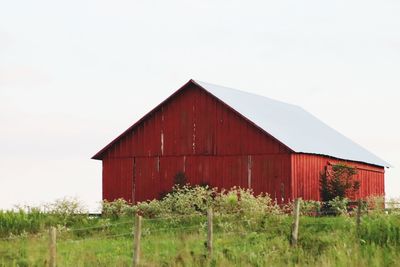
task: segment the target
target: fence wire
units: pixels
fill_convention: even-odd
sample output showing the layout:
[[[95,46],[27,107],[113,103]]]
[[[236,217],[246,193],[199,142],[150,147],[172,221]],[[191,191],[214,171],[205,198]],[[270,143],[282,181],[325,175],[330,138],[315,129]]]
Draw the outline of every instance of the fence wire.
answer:
[[[63,242],[69,243],[78,242],[82,242],[86,240],[111,239],[115,239],[121,237],[133,237],[134,218],[126,221],[111,222],[107,222],[103,224],[77,228],[58,229],[58,239]],[[203,214],[182,214],[178,215],[150,218],[143,218],[143,233],[144,237],[148,236],[155,233],[164,233],[183,234],[191,230],[195,230],[200,233],[206,233],[207,228],[206,221],[207,217]],[[251,218],[237,218],[242,215],[235,213],[230,214],[214,212],[214,233],[216,236],[237,234],[246,235],[259,232],[251,230],[253,225],[261,223],[262,219],[255,220]],[[320,217],[340,214],[339,210],[326,210],[322,211],[310,211],[302,212],[299,227],[328,226],[335,226],[335,222],[325,222],[320,220]],[[93,236],[73,239],[69,238],[64,240],[61,238],[64,233],[77,233],[87,231],[89,235],[93,230],[103,229],[110,230],[110,228],[118,229],[118,226],[131,226],[132,231],[112,234],[108,235]],[[276,215],[284,219],[283,221],[268,221],[268,215],[260,232],[260,234],[278,230],[290,232],[291,226],[291,214]],[[32,238],[40,239],[48,235],[44,232],[39,234],[28,234],[14,235],[0,238],[0,241],[17,241]],[[197,223],[193,225],[175,225],[187,219],[191,222]],[[386,205],[399,205],[400,210],[400,202],[391,201],[383,203]],[[166,225],[170,224],[174,226],[157,228],[157,221]],[[354,209],[350,212],[355,215],[358,209]],[[368,214],[369,210],[362,210],[363,214]],[[276,226],[271,226],[275,223],[283,223]],[[355,225],[355,222],[349,222],[349,225]],[[397,208],[387,209],[384,210],[398,210]],[[316,221],[310,221],[310,218],[315,218]],[[230,226],[223,224],[233,224]]]
[[[70,239],[64,240],[61,242],[66,243],[80,243],[88,241],[97,240],[112,239],[120,237],[133,236],[133,234],[132,232],[128,232],[126,233],[111,235],[109,235],[93,237],[88,237],[80,239]]]
[[[110,223],[106,223],[102,225],[95,226],[91,226],[79,228],[69,228],[65,231],[68,232],[77,232],[89,230],[100,229],[108,228],[119,225],[123,225],[132,224],[133,226],[134,221],[125,221],[127,222]]]
[[[265,240],[276,234],[290,236],[293,228],[293,219],[292,214],[286,214],[262,215],[256,218],[246,218],[245,214],[235,213],[223,213],[213,212],[213,232],[214,244],[224,244],[244,242],[254,236],[265,236]],[[178,245],[188,243],[206,247],[207,243],[207,214],[183,214],[142,219],[142,241],[147,247],[173,244]],[[88,248],[91,253],[113,253],[108,249],[97,249],[95,240],[105,240],[105,242],[113,242],[112,249],[121,249],[132,250],[134,247],[133,243],[134,235],[135,219],[132,218],[128,220],[114,221],[98,220],[102,224],[76,228],[58,228],[57,233],[57,246],[61,249],[64,244],[87,244],[80,246],[71,246],[75,249]],[[358,218],[369,213],[368,207],[363,207],[358,213],[358,206],[342,211],[333,209],[300,211],[299,227],[300,233],[305,230],[312,231],[313,227],[322,226],[317,231],[326,232],[331,231],[336,225],[335,221],[323,220],[339,215],[343,212],[347,214]],[[49,234],[45,232],[37,234],[28,234],[14,235],[0,238],[0,242],[5,242],[5,246],[0,246],[0,258],[6,253],[17,255],[18,251],[38,251],[45,256],[48,252],[48,246]],[[395,212],[400,209],[400,202],[390,202],[380,203],[386,207],[382,210]],[[356,218],[341,221],[341,228],[357,227]],[[169,235],[170,240],[157,237],[155,234],[164,234]],[[180,235],[191,234],[189,241],[185,238],[180,238]],[[10,252],[18,244],[18,250]],[[87,232],[81,237],[77,236],[82,232]],[[241,238],[230,238],[237,236]],[[36,242],[41,242],[39,246]],[[101,232],[96,230],[105,230]],[[387,208],[390,204],[391,208]],[[36,240],[28,240],[33,238]]]

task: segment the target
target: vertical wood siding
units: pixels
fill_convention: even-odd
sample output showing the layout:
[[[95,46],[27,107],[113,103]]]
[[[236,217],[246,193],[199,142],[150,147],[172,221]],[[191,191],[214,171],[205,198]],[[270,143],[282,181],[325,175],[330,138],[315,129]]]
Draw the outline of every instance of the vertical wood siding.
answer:
[[[321,171],[324,171],[326,166],[339,163],[343,163],[357,168],[358,173],[355,177],[356,180],[360,181],[360,190],[352,197],[356,199],[374,195],[377,196],[382,196],[385,194],[384,187],[384,168],[361,163],[339,160],[324,156],[304,154],[292,154],[292,182],[293,198],[301,197],[307,199],[320,200],[320,193],[319,180]]]
[[[125,158],[123,159],[107,159],[103,160],[103,199],[105,200],[112,201],[117,199],[122,198],[129,202],[132,202],[133,175],[134,168],[133,167],[133,159],[129,158]]]
[[[267,193],[279,202],[285,201],[290,195],[290,155],[250,155],[246,156],[175,156],[153,157],[141,157],[122,159],[111,159],[103,161],[103,198],[111,201],[120,198],[131,201],[134,194],[134,202],[156,199],[168,192],[170,192],[174,183],[174,177],[179,172],[184,172],[190,184],[207,185],[221,189],[229,189],[235,186],[245,188],[252,188],[255,194]],[[251,186],[248,182],[249,170],[251,168]],[[248,158],[252,158],[250,166]],[[136,181],[133,188],[132,180]]]
[[[229,189],[234,186],[251,187],[256,194],[268,193],[279,202],[286,201],[298,197],[309,199],[319,199],[319,174],[329,162],[339,162],[326,157],[303,154],[292,154],[289,149],[221,102],[193,84],[189,84],[186,88],[145,117],[144,119],[115,142],[102,154],[103,166],[103,199],[112,200],[120,198],[136,202],[158,198],[163,194],[170,191],[173,185],[175,175],[179,172],[184,172],[191,184],[208,184],[213,187]],[[382,195],[384,191],[384,169],[365,164],[351,163],[360,168],[357,177],[361,182],[360,196],[364,197],[373,194]]]
[[[244,119],[239,115],[203,90],[192,84],[191,87],[183,91],[170,101],[151,114],[142,122],[123,136],[104,153],[103,158],[137,157],[150,156],[171,156],[194,155],[228,155],[285,153],[289,152],[287,148],[248,121]],[[163,147],[161,144],[163,138]]]
[[[283,192],[290,192],[290,155],[287,148],[219,101],[194,85],[191,86],[163,105],[130,131],[123,136],[107,150],[103,156],[103,198],[110,200],[122,197],[132,201],[133,194],[135,202],[158,198],[164,193],[170,191],[174,183],[173,179],[178,172],[185,172],[191,184],[208,184],[214,187],[229,189],[234,186],[249,187],[253,188],[256,194],[265,192],[281,201]],[[135,181],[128,185],[126,180]]]
[[[269,193],[273,199],[277,199],[278,203],[286,202],[290,200],[291,192],[291,178],[290,180],[291,175],[290,154],[275,154],[273,155],[256,155],[252,157],[252,185],[255,194],[265,193]]]

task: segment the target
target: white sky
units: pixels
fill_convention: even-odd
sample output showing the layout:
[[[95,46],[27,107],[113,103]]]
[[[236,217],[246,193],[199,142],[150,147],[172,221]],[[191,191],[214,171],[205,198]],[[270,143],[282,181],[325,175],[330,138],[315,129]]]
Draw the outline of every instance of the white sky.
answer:
[[[101,163],[89,158],[143,115],[191,78],[241,89],[302,106],[325,122],[395,166],[400,167],[400,126],[396,119],[400,113],[400,2],[396,1],[219,1],[114,1],[36,1],[0,0],[0,208],[10,208],[17,203],[38,204],[66,196],[77,196],[93,209],[101,199]],[[389,197],[400,197],[400,169],[394,168],[387,171],[386,192]]]

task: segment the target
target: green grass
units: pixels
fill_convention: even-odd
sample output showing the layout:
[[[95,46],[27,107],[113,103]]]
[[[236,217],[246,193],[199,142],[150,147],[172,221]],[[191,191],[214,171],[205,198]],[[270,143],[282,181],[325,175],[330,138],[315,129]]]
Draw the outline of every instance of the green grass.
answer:
[[[400,266],[400,216],[395,214],[391,215],[380,214],[364,216],[359,230],[356,229],[355,219],[351,217],[301,217],[298,246],[294,249],[289,245],[292,217],[285,215],[270,215],[252,218],[237,215],[225,216],[216,214],[214,220],[214,251],[212,259],[207,256],[206,242],[206,217],[180,217],[173,219],[143,219],[141,251],[141,265],[146,266],[347,266]],[[57,235],[57,266],[131,266],[133,241],[132,235],[133,219],[127,217],[113,220],[99,218],[80,220],[58,228]],[[48,257],[48,237],[46,225],[30,232],[28,223],[25,229],[20,227],[14,239],[0,240],[0,266],[46,266]]]

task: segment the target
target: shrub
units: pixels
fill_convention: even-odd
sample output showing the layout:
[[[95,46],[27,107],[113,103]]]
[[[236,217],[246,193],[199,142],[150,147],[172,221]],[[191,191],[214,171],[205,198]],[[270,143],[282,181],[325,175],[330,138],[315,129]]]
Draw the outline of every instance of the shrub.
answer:
[[[343,198],[347,197],[353,194],[359,190],[360,185],[360,181],[354,181],[353,176],[358,173],[355,168],[348,166],[344,164],[337,164],[333,165],[331,171],[326,170],[320,174],[320,183],[321,197],[324,202],[327,202],[336,198],[336,197]]]
[[[141,202],[137,204],[134,208],[135,211],[137,211],[143,216],[147,218],[151,218],[161,216],[166,213],[162,204],[162,201],[154,200],[146,202]]]
[[[300,211],[302,215],[315,215],[320,213],[322,207],[322,203],[318,201],[310,200],[304,200],[306,201],[302,201],[300,207]]]
[[[172,192],[168,193],[163,199],[141,202],[132,206],[122,199],[112,202],[104,201],[102,208],[104,217],[113,218],[118,218],[122,216],[132,215],[138,211],[143,216],[148,218],[161,217],[173,217],[177,215],[205,215],[211,206],[215,212],[222,214],[234,214],[252,216],[256,216],[270,214],[281,214],[283,210],[272,200],[268,194],[261,194],[255,197],[252,190],[235,187],[230,190],[223,190],[219,193],[216,188],[211,188],[207,185],[203,186],[192,186],[188,184],[183,186],[174,185]]]
[[[337,215],[346,215],[347,213],[348,199],[346,198],[335,197],[335,198],[329,201],[328,200],[328,205],[333,213]]]
[[[375,213],[380,213],[384,212],[385,206],[385,198],[380,196],[370,196],[366,198],[366,208],[367,210],[371,210]]]
[[[105,200],[101,203],[102,207],[101,208],[102,212],[102,216],[106,218],[117,219],[124,216],[132,215],[135,213],[136,209],[131,204],[124,200],[124,199],[120,198],[112,202]]]
[[[68,226],[75,223],[84,221],[87,216],[87,211],[83,204],[76,198],[71,198],[65,197],[67,198],[57,199],[54,203],[50,203],[45,205],[45,209],[47,213],[51,215],[52,220],[47,224],[51,225],[55,225],[56,224],[64,226]]]
[[[211,205],[214,196],[216,192],[215,189],[212,189],[207,186],[204,187],[200,186],[191,186],[189,184],[181,186],[178,185],[174,186],[173,191],[165,196],[161,204],[165,212],[171,214],[185,215],[200,214],[205,214],[207,210]]]
[[[214,206],[214,211],[221,213],[237,213],[243,215],[253,215],[255,216],[267,214],[280,214],[281,211],[278,205],[271,198],[268,194],[261,194],[256,197],[251,189],[243,189],[239,187],[234,187],[228,191],[223,190],[221,193],[219,193],[215,199]]]

